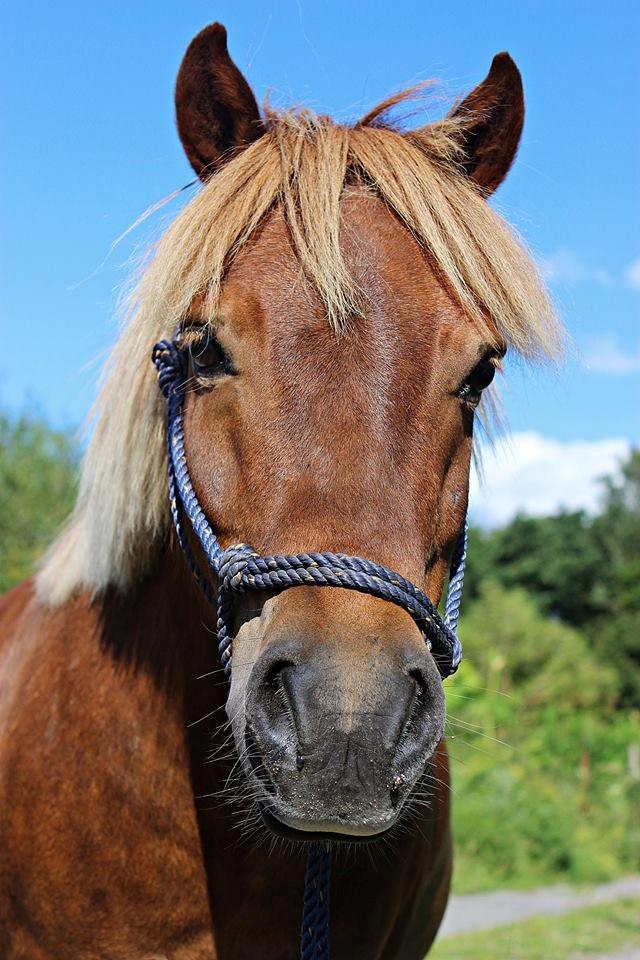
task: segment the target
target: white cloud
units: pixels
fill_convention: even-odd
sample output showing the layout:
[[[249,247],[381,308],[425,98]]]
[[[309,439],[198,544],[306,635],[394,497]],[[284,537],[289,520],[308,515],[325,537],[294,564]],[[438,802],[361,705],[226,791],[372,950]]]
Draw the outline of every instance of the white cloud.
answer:
[[[590,262],[583,256],[570,248],[562,247],[550,254],[539,258],[539,266],[544,277],[548,282],[572,286],[583,284],[594,284],[598,286],[608,286],[626,284],[636,289],[640,289],[640,257],[636,258],[621,274],[617,271],[612,273],[606,269]]]
[[[629,265],[625,273],[627,281],[632,287],[640,289],[640,256]]]
[[[640,341],[636,346],[626,350],[620,347],[614,336],[604,336],[606,337],[590,338],[583,353],[584,364],[591,372],[618,374],[626,374],[640,372]]]
[[[542,436],[534,432],[520,432],[497,442],[494,448],[484,450],[482,468],[483,478],[481,483],[475,471],[472,474],[470,498],[470,517],[472,521],[486,527],[498,526],[508,522],[518,511],[537,517],[552,514],[563,508],[571,510],[584,509],[592,513],[597,510],[601,493],[600,478],[608,474],[617,474],[621,462],[629,455],[630,445],[625,439],[613,438],[596,441],[560,441]]]
[[[547,257],[540,258],[540,267],[544,277],[551,282],[573,285],[587,282],[594,283],[600,286],[609,286],[613,281],[611,274],[603,268],[589,263],[574,251],[567,248],[560,248]]]

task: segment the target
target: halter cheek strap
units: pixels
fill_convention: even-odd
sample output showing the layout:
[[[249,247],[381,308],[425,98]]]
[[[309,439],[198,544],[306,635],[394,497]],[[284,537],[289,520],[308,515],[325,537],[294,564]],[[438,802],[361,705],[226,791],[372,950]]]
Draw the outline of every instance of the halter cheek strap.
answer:
[[[354,590],[389,601],[404,609],[419,627],[444,680],[456,671],[462,658],[462,648],[456,632],[461,600],[466,559],[467,525],[466,520],[453,553],[444,616],[440,615],[428,597],[414,584],[385,566],[362,558],[328,552],[313,552],[290,555],[261,556],[247,544],[235,544],[223,550],[199,502],[190,478],[185,452],[182,416],[188,368],[187,354],[175,340],[163,340],[154,347],[152,358],[157,369],[160,388],[167,402],[167,433],[169,498],[173,524],[183,552],[194,577],[208,600],[217,607],[217,628],[220,659],[226,676],[230,679],[232,656],[232,621],[234,595],[255,590],[280,590],[297,586],[339,587]],[[330,852],[320,844],[311,844],[308,857],[301,938],[302,960],[328,960],[328,909]],[[184,528],[184,515],[188,518],[218,584],[217,597],[196,563]]]

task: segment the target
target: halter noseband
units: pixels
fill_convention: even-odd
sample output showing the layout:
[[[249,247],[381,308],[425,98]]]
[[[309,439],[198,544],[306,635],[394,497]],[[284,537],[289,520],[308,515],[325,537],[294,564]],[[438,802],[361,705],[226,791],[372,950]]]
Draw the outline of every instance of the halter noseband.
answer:
[[[188,363],[184,348],[174,339],[160,341],[153,349],[152,358],[157,370],[160,388],[167,402],[167,436],[169,501],[174,528],[189,567],[207,599],[216,607],[219,654],[226,677],[230,678],[232,657],[231,626],[234,594],[257,590],[279,590],[302,585],[351,589],[392,602],[409,613],[421,631],[443,679],[456,672],[462,657],[462,648],[456,632],[462,593],[467,548],[467,525],[466,520],[453,552],[444,616],[440,615],[428,597],[414,584],[385,566],[362,558],[328,552],[287,555],[261,556],[246,544],[234,544],[223,550],[199,502],[190,478],[184,446],[183,409]],[[328,956],[328,908],[330,853],[320,844],[310,844],[307,866],[301,938],[301,960],[326,960]],[[207,578],[199,569],[188,540],[183,522],[185,514],[202,548],[211,571],[218,580],[217,599]]]

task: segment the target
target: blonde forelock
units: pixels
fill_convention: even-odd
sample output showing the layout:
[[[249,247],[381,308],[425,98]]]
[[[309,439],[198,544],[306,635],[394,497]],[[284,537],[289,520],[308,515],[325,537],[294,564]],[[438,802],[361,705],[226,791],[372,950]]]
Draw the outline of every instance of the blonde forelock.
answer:
[[[557,357],[563,339],[549,299],[533,261],[514,234],[458,168],[459,140],[456,122],[447,120],[404,134],[384,121],[388,108],[408,99],[408,94],[392,97],[355,126],[335,124],[308,111],[266,112],[264,135],[220,169],[178,215],[162,237],[131,302],[130,315],[108,364],[94,412],[95,427],[83,464],[78,500],[69,524],[47,554],[38,579],[40,594],[51,603],[63,602],[80,585],[97,593],[112,585],[125,589],[147,570],[168,528],[164,410],[149,353],[156,340],[169,336],[196,296],[204,296],[208,311],[213,315],[226,272],[237,254],[276,205],[282,209],[299,263],[324,304],[328,321],[339,333],[366,308],[365,291],[359,290],[344,261],[340,243],[340,204],[348,183],[362,182],[389,206],[421,245],[437,273],[473,321],[491,324],[505,342],[526,358]]]

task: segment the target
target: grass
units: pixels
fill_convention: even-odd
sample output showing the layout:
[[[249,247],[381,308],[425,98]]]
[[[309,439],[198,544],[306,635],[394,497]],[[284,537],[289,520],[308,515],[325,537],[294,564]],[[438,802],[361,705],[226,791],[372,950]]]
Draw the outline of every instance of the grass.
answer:
[[[450,937],[439,942],[429,954],[428,960],[582,960],[632,949],[640,949],[640,899],[625,899],[610,904],[572,911],[562,916],[550,917],[538,917],[516,924],[481,932]]]

